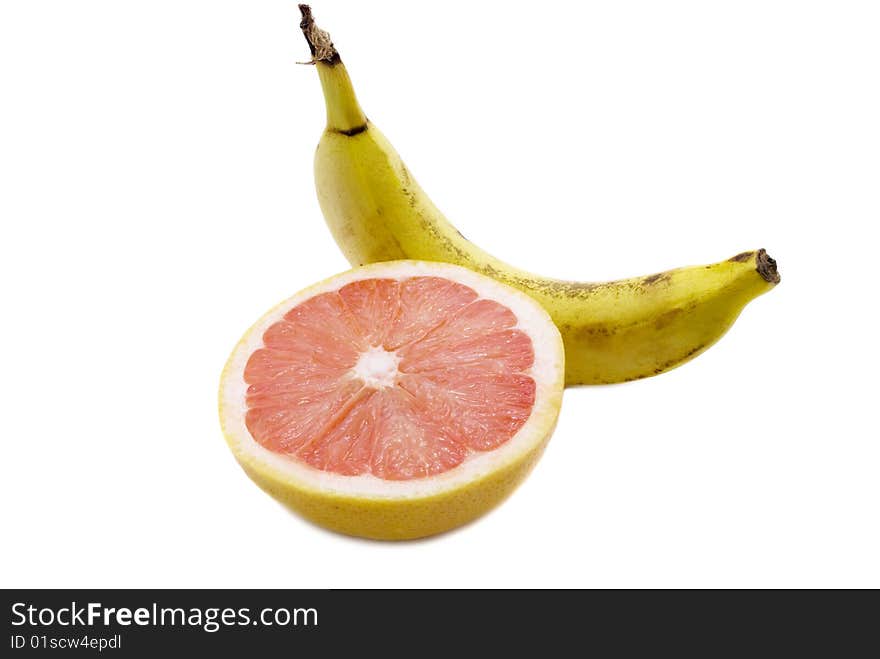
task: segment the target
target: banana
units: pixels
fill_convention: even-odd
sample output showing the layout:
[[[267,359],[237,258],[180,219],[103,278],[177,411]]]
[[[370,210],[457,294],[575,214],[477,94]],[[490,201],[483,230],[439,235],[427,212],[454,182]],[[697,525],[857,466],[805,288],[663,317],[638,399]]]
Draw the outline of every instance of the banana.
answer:
[[[566,352],[566,385],[617,383],[655,375],[682,364],[707,349],[725,333],[748,302],[774,287],[780,280],[775,261],[762,249],[744,252],[719,263],[681,268],[653,275],[603,283],[579,283],[544,278],[509,266],[468,241],[438,210],[412,176],[390,143],[362,112],[346,69],[328,34],[316,26],[308,5],[301,5],[301,27],[309,45],[325,98],[327,124],[315,154],[315,182],[320,206],[334,238],[352,265],[406,258],[454,263],[472,269],[519,289],[534,297],[550,314],[562,334]]]

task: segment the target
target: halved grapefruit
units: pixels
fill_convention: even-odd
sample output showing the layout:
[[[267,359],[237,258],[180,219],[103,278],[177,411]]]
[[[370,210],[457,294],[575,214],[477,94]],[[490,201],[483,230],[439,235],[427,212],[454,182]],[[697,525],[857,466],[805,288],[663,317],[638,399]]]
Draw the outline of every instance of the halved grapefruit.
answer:
[[[522,481],[540,456],[556,422],[563,394],[564,356],[560,334],[546,312],[527,295],[459,266],[400,260],[357,268],[304,290],[268,312],[241,338],[222,373],[220,392],[220,417],[226,440],[243,469],[262,489],[315,523],[343,533],[378,539],[408,539],[436,534],[468,522],[498,504]]]

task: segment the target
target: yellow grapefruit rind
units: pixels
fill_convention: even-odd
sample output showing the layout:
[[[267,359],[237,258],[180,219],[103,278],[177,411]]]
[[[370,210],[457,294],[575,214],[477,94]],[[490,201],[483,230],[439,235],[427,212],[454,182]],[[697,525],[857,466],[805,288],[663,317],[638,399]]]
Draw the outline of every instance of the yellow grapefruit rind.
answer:
[[[356,268],[313,285],[273,308],[248,330],[233,351],[222,373],[219,400],[221,425],[228,444],[239,464],[255,483],[274,498],[316,524],[347,535],[383,540],[405,540],[435,535],[466,524],[498,505],[524,480],[539,459],[555,427],[561,405],[564,386],[564,352],[561,337],[549,316],[537,303],[523,293],[459,266],[415,261],[393,261]],[[531,415],[515,436],[495,451],[480,454],[448,472],[430,478],[407,481],[383,481],[371,476],[346,477],[316,470],[296,460],[266,450],[252,439],[244,424],[244,394],[243,369],[249,355],[260,346],[265,329],[298,303],[328,290],[337,290],[350,281],[371,277],[397,278],[422,275],[444,276],[473,288],[483,297],[490,297],[511,308],[519,318],[528,317],[528,325],[519,327],[531,336],[536,357],[532,375],[536,382],[536,399]]]

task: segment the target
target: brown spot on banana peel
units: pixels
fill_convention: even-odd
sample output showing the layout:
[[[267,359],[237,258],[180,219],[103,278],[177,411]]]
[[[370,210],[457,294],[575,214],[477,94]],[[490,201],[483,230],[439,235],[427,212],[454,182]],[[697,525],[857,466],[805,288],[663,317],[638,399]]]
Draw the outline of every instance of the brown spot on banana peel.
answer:
[[[531,277],[504,273],[500,273],[492,267],[492,270],[506,283],[529,293],[540,294],[559,299],[566,299],[575,298],[583,300],[589,298],[594,291],[607,285],[602,283],[580,282],[546,279],[539,277]]]
[[[632,379],[634,380],[641,379],[653,375],[657,375],[667,371],[688,361],[699,353],[707,348],[709,344],[701,344],[691,349],[681,357],[677,359],[672,359],[659,366],[654,369],[653,373],[646,373]]]
[[[443,255],[441,259],[437,254],[427,257],[420,257],[429,260],[434,260],[452,263],[480,272],[496,279],[502,279],[501,273],[490,274],[485,271],[488,266],[484,267],[473,259],[468,252],[458,245],[454,243],[452,239],[441,231],[432,217],[428,216],[416,209],[416,215],[422,229],[430,238],[429,243],[436,246],[442,246],[442,250],[436,250]],[[410,206],[415,209],[418,202],[416,193],[405,187],[401,190],[409,201]],[[403,258],[418,258],[406,251]]]
[[[385,247],[384,246],[385,253],[393,253],[403,255],[403,258],[405,258],[405,252],[399,241],[392,233],[389,237]]]
[[[669,273],[664,272],[645,277],[641,282],[646,285],[650,285],[655,284],[661,281],[669,280]]]
[[[403,183],[403,187],[409,187],[412,181],[412,177],[408,169],[405,165],[401,163],[401,176]]]
[[[749,260],[755,253],[751,251],[743,252],[732,257],[727,261],[734,262],[745,262]]]
[[[604,338],[612,336],[618,332],[616,327],[603,324],[588,324],[582,326],[577,329],[577,336],[582,339],[592,341],[598,338]]]
[[[369,126],[369,122],[368,122],[350,129],[344,129],[328,128],[329,131],[337,134],[349,137],[353,137],[367,131]]]
[[[402,165],[400,172],[401,182],[401,191],[408,201],[408,205],[412,208],[416,207],[418,203],[418,193],[412,189],[412,177],[406,166]]]
[[[659,316],[657,318],[654,322],[654,329],[661,330],[669,325],[681,314],[686,310],[679,307],[677,307],[665,312]]]

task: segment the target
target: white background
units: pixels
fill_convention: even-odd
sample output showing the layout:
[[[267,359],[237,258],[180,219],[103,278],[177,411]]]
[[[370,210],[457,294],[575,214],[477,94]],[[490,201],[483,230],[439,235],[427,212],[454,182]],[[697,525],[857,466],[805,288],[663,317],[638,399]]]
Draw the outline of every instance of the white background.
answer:
[[[532,477],[498,510],[465,528],[431,540],[398,544],[359,541],[320,530],[288,512],[255,487],[236,465],[220,434],[215,401],[220,370],[240,334],[269,307],[307,285],[348,267],[322,221],[313,188],[312,155],[324,123],[316,71],[295,63],[308,58],[294,1],[10,1],[0,4],[0,272],[2,287],[1,586],[183,587],[542,586],[615,587],[880,587],[880,452],[877,416],[877,224],[880,217],[880,21],[876,3],[781,1],[420,3],[315,1],[315,16],[334,37],[370,118],[385,132],[440,207],[470,238],[511,263],[549,275],[586,280],[607,279],[720,260],[762,246],[779,261],[783,284],[749,306],[729,334],[703,356],[669,374],[632,384],[567,391],[558,430]]]

